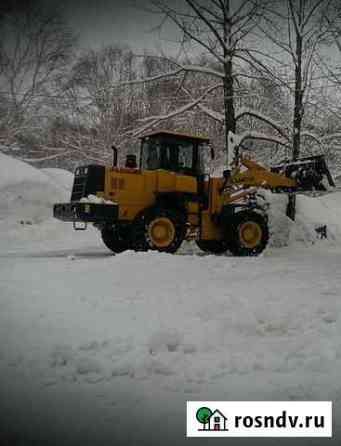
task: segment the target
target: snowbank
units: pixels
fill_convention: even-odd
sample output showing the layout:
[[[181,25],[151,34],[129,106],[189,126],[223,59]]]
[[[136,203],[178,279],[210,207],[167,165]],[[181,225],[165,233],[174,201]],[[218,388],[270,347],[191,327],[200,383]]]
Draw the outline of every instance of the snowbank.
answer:
[[[74,174],[70,172],[63,169],[57,168],[45,168],[41,169],[41,173],[42,172],[48,176],[56,185],[62,188],[67,190],[69,194],[70,193],[72,189]]]
[[[315,230],[322,226],[327,226],[327,240],[324,242],[341,243],[341,191],[336,191],[316,197],[297,194],[297,209],[295,222],[292,222],[286,215],[286,208],[288,200],[287,195],[283,194],[273,194],[267,191],[265,193],[267,201],[270,203],[269,215],[270,237],[270,246],[277,247],[292,246],[298,243],[307,246],[314,244],[320,239],[320,235]]]
[[[41,185],[47,182],[47,178],[42,171],[29,165],[29,164],[6,155],[0,152],[0,191],[7,187],[14,185],[28,182]]]
[[[30,225],[40,223],[51,217],[53,203],[70,199],[69,198],[68,184],[61,181],[62,176],[59,172],[59,181],[52,180],[50,176],[49,172],[46,173],[27,164],[3,154],[0,154],[0,191],[1,195],[0,206],[0,222],[6,221],[11,224]]]
[[[74,232],[71,223],[64,223],[53,218],[53,203],[69,201],[73,182],[73,174],[62,169],[52,168],[39,169],[19,160],[15,159],[0,152],[0,242],[3,251],[23,251],[28,244],[32,248],[31,242],[35,243],[34,250],[38,253],[55,246],[57,240],[59,248],[64,248],[75,242],[78,246],[91,245],[100,247],[98,233],[91,225],[87,231]]]

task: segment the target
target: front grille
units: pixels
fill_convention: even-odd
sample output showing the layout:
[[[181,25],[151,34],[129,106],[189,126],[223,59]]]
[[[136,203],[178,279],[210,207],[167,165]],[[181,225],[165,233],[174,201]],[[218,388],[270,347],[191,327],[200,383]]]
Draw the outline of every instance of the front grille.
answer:
[[[85,196],[85,192],[87,180],[87,175],[75,175],[71,198],[71,201],[78,201],[83,197]]]
[[[98,165],[90,165],[88,166],[83,166],[76,169],[74,178],[74,182],[71,197],[72,202],[81,200],[81,198],[89,196],[90,194],[95,195],[99,192],[104,192],[105,174],[105,167]]]

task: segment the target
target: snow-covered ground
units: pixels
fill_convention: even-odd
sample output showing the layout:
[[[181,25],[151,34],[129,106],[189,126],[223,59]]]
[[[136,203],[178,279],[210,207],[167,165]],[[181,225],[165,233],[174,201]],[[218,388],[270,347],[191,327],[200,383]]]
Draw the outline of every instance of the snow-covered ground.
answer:
[[[71,225],[51,219],[53,201],[69,200],[70,174],[56,169],[37,170],[4,155],[0,157],[0,431],[10,444],[137,445],[182,445],[189,441],[201,445],[211,444],[208,440],[185,440],[185,400],[330,400],[334,401],[334,439],[327,444],[341,444],[341,318],[341,191],[316,198],[299,197],[297,224],[290,224],[283,213],[284,197],[272,195],[271,220],[272,239],[270,247],[258,259],[204,255],[188,244],[176,255],[128,252],[114,256],[103,246],[96,231],[74,232]],[[259,441],[226,439],[226,444],[279,444],[318,445],[328,443],[320,439],[285,440],[265,439]],[[314,227],[328,224],[328,240],[317,240]]]

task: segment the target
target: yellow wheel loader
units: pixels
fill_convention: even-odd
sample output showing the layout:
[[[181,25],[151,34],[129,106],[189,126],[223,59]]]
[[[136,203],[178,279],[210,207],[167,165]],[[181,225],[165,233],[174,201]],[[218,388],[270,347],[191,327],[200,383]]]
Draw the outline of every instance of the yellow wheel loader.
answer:
[[[184,240],[195,240],[201,250],[213,253],[222,253],[228,250],[235,255],[256,255],[262,252],[267,244],[269,236],[266,207],[258,197],[258,188],[266,188],[274,191],[292,193],[300,191],[324,190],[323,180],[326,176],[330,185],[335,185],[322,155],[302,159],[292,163],[284,162],[279,166],[268,169],[236,151],[233,167],[218,178],[207,175],[207,159],[215,155],[208,138],[167,131],[155,131],[141,137],[141,144],[139,166],[134,155],[128,155],[124,167],[117,167],[117,151],[114,147],[114,166],[91,165],[78,167],[75,173],[71,202],[54,204],[54,217],[61,220],[73,222],[75,229],[86,229],[87,223],[93,223],[100,231],[104,243],[112,252],[119,253],[129,249],[137,251],[155,250],[170,253],[176,252]]]

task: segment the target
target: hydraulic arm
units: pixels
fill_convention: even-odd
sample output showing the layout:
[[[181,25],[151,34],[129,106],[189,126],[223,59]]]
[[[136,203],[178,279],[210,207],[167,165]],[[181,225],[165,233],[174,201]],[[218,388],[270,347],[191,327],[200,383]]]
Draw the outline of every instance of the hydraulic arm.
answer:
[[[232,171],[230,181],[233,184],[241,185],[245,188],[250,187],[263,187],[271,190],[275,192],[302,192],[315,190],[324,192],[326,188],[323,182],[324,178],[326,178],[330,186],[335,186],[334,182],[326,163],[323,155],[308,157],[299,159],[293,162],[284,162],[279,165],[268,169],[254,161],[242,155],[238,159],[237,165]]]

